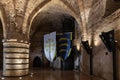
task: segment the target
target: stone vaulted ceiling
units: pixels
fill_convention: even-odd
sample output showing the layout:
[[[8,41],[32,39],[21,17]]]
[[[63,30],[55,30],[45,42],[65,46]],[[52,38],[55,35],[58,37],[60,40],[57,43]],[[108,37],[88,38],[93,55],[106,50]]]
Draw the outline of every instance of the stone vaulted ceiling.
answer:
[[[92,4],[93,0],[0,0],[0,9],[2,12],[2,14],[0,14],[4,17],[1,18],[3,23],[6,25],[4,25],[6,32],[6,36],[3,37],[7,37],[11,38],[9,37],[16,38],[14,37],[22,34],[22,37],[21,38],[27,34],[29,35],[26,36],[30,35],[27,33],[29,33],[30,29],[29,31],[32,22],[37,14],[38,14],[43,10],[46,8],[43,8],[49,5],[52,5],[48,7],[51,7],[46,9],[47,10],[52,12],[57,11],[57,12],[61,11],[62,13],[66,13],[74,17],[75,17],[75,18],[78,22],[78,23],[82,28],[82,32],[83,34],[81,35],[86,35],[86,26],[88,25],[86,25],[88,21],[88,18]],[[9,34],[10,33],[12,34]],[[18,34],[15,34],[16,33]]]

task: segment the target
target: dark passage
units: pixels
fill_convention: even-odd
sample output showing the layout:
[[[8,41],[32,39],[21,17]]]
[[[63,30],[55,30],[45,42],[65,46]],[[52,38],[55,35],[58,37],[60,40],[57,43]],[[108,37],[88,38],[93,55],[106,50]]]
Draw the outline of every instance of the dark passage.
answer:
[[[41,67],[41,59],[37,56],[36,56],[33,61],[33,67]]]

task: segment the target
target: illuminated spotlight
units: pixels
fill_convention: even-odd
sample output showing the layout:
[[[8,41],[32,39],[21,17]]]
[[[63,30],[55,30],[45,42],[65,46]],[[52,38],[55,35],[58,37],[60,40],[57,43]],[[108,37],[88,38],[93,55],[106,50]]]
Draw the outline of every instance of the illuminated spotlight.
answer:
[[[6,78],[2,77],[0,78],[3,80]]]
[[[117,43],[119,41],[116,40],[115,42]]]
[[[99,41],[98,39],[94,41],[94,45],[97,46],[101,45],[100,44],[100,39]]]
[[[19,77],[19,79],[22,79],[22,77]]]
[[[80,49],[80,44],[78,42],[77,45],[76,44],[77,47],[78,52]]]

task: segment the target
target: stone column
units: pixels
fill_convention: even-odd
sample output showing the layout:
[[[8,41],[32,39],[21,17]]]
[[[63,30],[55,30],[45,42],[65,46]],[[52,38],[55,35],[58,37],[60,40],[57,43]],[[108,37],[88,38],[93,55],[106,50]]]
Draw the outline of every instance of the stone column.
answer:
[[[3,47],[4,45],[3,52],[3,56],[4,54],[3,59],[4,59],[3,62],[3,76],[11,77],[14,76],[12,77],[24,76],[28,74],[29,74],[29,43],[25,42],[21,41],[23,42],[16,42],[18,41],[13,39],[7,41],[3,41]]]

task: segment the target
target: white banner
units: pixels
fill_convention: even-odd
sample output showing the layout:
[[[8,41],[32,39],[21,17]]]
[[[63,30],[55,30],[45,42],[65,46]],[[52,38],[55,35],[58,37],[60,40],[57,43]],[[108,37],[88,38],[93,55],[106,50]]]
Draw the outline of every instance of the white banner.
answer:
[[[44,52],[47,59],[51,62],[53,62],[54,59],[56,55],[56,32],[52,32],[52,33],[44,35]]]
[[[50,40],[50,53],[51,61],[52,63],[56,55],[56,32],[52,32],[51,34],[50,32],[50,38],[49,36]]]
[[[50,62],[50,55],[49,52],[50,54],[49,46],[50,48],[49,36],[50,38],[49,34],[45,34],[47,35],[44,35],[44,52],[46,57]]]

